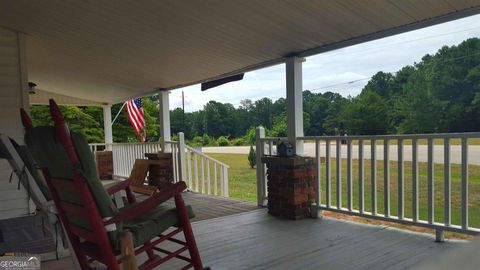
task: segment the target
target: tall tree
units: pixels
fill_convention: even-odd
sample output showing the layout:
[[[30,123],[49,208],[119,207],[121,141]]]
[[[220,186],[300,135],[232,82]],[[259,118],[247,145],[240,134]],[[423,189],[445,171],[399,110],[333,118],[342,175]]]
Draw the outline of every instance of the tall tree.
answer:
[[[272,111],[272,103],[271,99],[267,98],[263,98],[254,102],[254,106],[251,110],[252,124],[256,126],[262,125],[268,129],[272,129],[272,122],[273,118]]]
[[[99,124],[102,119],[96,119],[91,115],[87,113],[81,108],[73,106],[60,106],[63,115],[70,129],[73,131],[83,134],[89,143],[99,143],[104,142],[103,124]],[[35,105],[30,107],[30,113],[32,117],[33,126],[40,126],[53,125],[50,115],[48,106],[40,105]],[[92,114],[102,109],[99,108],[94,109],[87,110]]]
[[[346,124],[347,134],[369,135],[384,134],[386,133],[388,125],[388,121],[385,116],[387,112],[387,107],[385,102],[382,97],[372,90],[362,91],[362,94],[353,100],[353,102],[347,105],[342,113],[343,122]]]
[[[213,101],[209,101],[204,108],[205,112],[206,124],[206,128],[207,134],[216,138],[217,138],[223,135],[230,136],[235,133],[235,127],[236,125],[234,115],[235,109],[232,105],[228,103],[224,104],[219,102]]]

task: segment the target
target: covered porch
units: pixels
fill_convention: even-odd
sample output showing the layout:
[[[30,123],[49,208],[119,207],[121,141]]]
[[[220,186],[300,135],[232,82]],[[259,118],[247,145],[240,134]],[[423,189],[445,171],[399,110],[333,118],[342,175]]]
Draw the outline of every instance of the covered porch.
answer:
[[[38,215],[32,215],[18,218],[0,220],[0,230],[2,233],[3,240],[1,244],[4,250],[14,250],[21,252],[36,254],[55,252],[55,241],[52,236],[53,232],[44,229],[45,217]],[[190,192],[184,192],[182,196],[187,204],[194,205],[195,217],[190,220],[195,222],[234,215],[261,209],[253,203],[240,200],[231,199],[218,196],[213,196]],[[46,264],[45,269],[56,269],[57,261],[54,260],[50,263]],[[65,264],[72,265],[71,257],[59,258],[63,261],[59,265]],[[173,200],[170,200],[164,203],[169,207],[175,207]],[[148,196],[138,194],[137,198],[144,201]]]
[[[228,166],[184,145],[181,133],[178,142],[170,141],[169,92],[181,87],[201,83],[219,84],[246,72],[278,64],[285,64],[285,77],[288,136],[284,138],[267,138],[262,128],[257,128],[257,205],[251,205],[220,198],[210,199],[201,195],[191,197],[191,203],[206,219],[193,222],[193,227],[204,263],[214,269],[299,269],[322,268],[330,269],[353,268],[357,269],[412,268],[419,267],[430,257],[464,244],[460,241],[448,240],[441,244],[433,242],[444,240],[444,230],[476,235],[480,230],[469,223],[469,203],[472,197],[468,191],[468,139],[480,137],[479,133],[399,136],[360,136],[345,138],[334,136],[319,136],[305,137],[303,132],[302,65],[308,56],[453,20],[480,13],[480,1],[427,1],[421,2],[343,1],[296,3],[270,1],[238,3],[224,2],[213,5],[175,2],[165,4],[150,2],[142,6],[131,3],[102,3],[78,2],[74,4],[52,1],[33,4],[22,1],[6,1],[0,7],[0,94],[1,100],[0,131],[22,142],[23,132],[17,110],[55,97],[62,104],[93,105],[103,107],[105,139],[103,144],[92,144],[93,153],[100,147],[116,151],[114,174],[127,178],[135,159],[144,158],[145,152],[172,152],[175,181],[185,181],[191,190],[207,194],[228,197]],[[261,158],[275,153],[274,146],[279,139],[290,141],[295,155],[304,156],[304,141],[315,142],[315,196],[308,212],[317,218],[289,221],[269,216],[263,207],[268,205],[267,171]],[[160,142],[150,144],[125,144],[113,142],[111,126],[111,105],[151,94],[159,94]],[[427,154],[428,172],[428,217],[418,215],[418,177],[412,176],[412,196],[405,196],[403,188],[394,191],[390,189],[390,161],[398,161],[397,172],[399,186],[404,187],[404,142],[412,142],[412,171],[416,172],[417,158],[416,141],[428,140]],[[15,191],[8,182],[9,168],[2,162],[0,169],[0,189],[4,219],[31,215],[36,211],[24,190]],[[436,236],[398,230],[384,226],[368,225],[321,216],[324,210],[436,229]],[[461,139],[461,157],[455,157],[463,167],[458,209],[451,209],[450,163],[450,139]],[[436,218],[435,201],[434,140],[443,140],[445,175],[441,195],[444,205],[442,219]],[[370,197],[366,200],[365,158],[367,141],[372,142],[368,158],[374,164],[383,161],[383,178],[378,177],[376,165],[367,168],[372,172]],[[58,261],[51,261],[44,264],[47,269],[73,269],[68,257]],[[390,141],[395,141],[398,149],[396,159],[390,159]],[[352,163],[358,161],[358,184],[354,183]],[[29,93],[28,81],[38,85],[39,93]],[[453,212],[462,217],[457,225],[449,219]],[[382,159],[375,149],[377,142],[384,145]],[[358,145],[356,158],[353,158],[352,145]],[[377,209],[379,196],[383,198],[382,209]],[[343,160],[348,173],[342,177]],[[377,185],[380,181],[382,194],[377,194]],[[158,269],[171,269],[172,264]],[[347,141],[342,151],[342,140]],[[335,163],[336,177],[332,172]]]
[[[266,209],[260,209],[252,211],[224,217],[194,222],[193,227],[204,264],[214,269],[398,269],[423,269],[425,262],[435,259],[464,245],[465,241],[450,241],[440,244],[434,242],[434,236],[428,234],[411,232],[386,226],[362,224],[346,220],[331,218],[325,218],[321,221],[310,219],[295,221],[279,219],[268,215]],[[47,269],[58,270],[72,269],[72,264],[70,260],[64,259],[60,261],[51,261],[43,264]],[[157,269],[177,269],[182,265],[168,264]]]

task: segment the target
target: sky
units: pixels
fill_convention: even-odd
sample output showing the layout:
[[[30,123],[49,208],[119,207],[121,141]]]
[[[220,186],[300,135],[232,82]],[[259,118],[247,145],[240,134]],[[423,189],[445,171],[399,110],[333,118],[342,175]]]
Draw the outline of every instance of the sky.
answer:
[[[308,57],[303,64],[303,89],[322,93],[327,91],[336,92],[346,97],[358,95],[371,76],[379,71],[394,72],[407,65],[412,65],[416,62],[420,62],[422,57],[427,54],[433,54],[444,45],[449,46],[459,44],[464,40],[473,37],[480,37],[480,14],[458,20],[377,40],[364,43]],[[224,103],[230,103],[237,107],[242,99],[250,99],[254,101],[266,97],[275,100],[286,95],[285,90],[285,64],[270,67],[246,73],[243,80],[227,84],[201,92],[199,84],[175,90],[170,93],[170,108],[173,109],[182,106],[182,89],[185,94],[185,111],[189,112],[201,109],[208,101],[213,100]]]

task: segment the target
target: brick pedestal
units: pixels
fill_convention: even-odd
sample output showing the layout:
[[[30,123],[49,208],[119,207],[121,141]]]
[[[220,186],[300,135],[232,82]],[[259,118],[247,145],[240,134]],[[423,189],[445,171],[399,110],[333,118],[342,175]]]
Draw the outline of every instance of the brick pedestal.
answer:
[[[149,166],[148,181],[148,185],[160,187],[159,186],[171,184],[173,181],[173,162],[171,153],[146,153],[145,156],[150,160],[156,161]]]
[[[299,219],[310,216],[310,207],[315,199],[315,169],[313,159],[309,158],[296,156],[292,157],[279,157],[274,156],[270,157],[263,157],[261,161],[267,165],[268,206],[269,213],[272,215],[290,219]]]
[[[98,173],[101,180],[111,180],[113,177],[113,156],[112,151],[99,151],[95,152],[95,157],[97,168]]]

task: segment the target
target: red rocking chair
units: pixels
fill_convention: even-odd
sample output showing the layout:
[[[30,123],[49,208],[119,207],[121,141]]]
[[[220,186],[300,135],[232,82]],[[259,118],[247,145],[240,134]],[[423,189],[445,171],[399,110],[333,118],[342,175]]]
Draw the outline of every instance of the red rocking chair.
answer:
[[[187,188],[184,182],[176,183],[141,202],[136,202],[128,179],[105,191],[97,176],[93,158],[87,143],[81,135],[70,131],[56,103],[50,99],[50,110],[54,123],[54,127],[32,127],[31,121],[25,111],[21,111],[22,121],[26,129],[25,141],[43,172],[62,221],[82,269],[92,269],[90,265],[91,261],[97,261],[105,265],[110,269],[119,269],[122,263],[125,269],[137,269],[135,255],[146,253],[147,260],[138,269],[152,269],[173,258],[188,262],[182,269],[192,268],[199,270],[203,268],[189,219],[193,214],[190,206],[186,206],[180,193]],[[129,205],[119,210],[112,202],[111,195],[125,189]],[[158,245],[164,242],[171,242],[182,247],[172,251],[168,251]],[[174,197],[176,207],[170,209],[159,204]],[[182,232],[184,233],[185,241],[173,237]],[[189,256],[181,255],[188,250]]]

